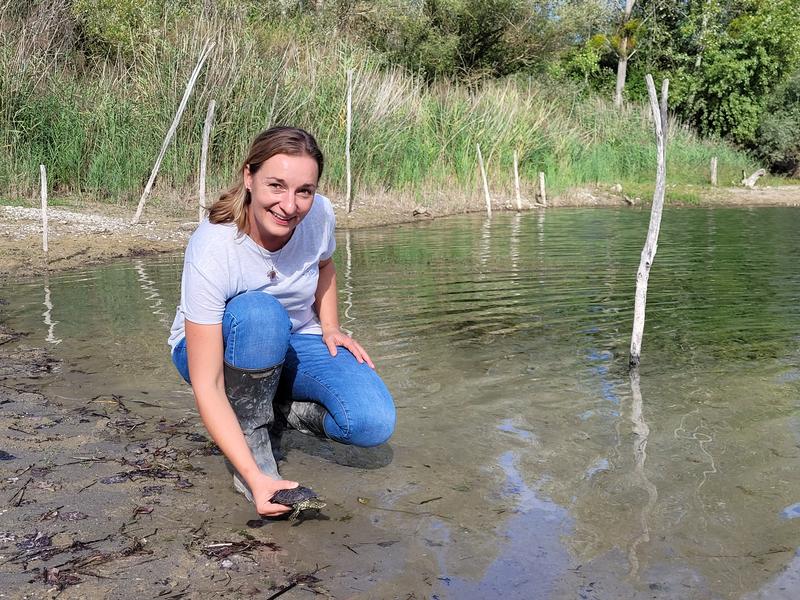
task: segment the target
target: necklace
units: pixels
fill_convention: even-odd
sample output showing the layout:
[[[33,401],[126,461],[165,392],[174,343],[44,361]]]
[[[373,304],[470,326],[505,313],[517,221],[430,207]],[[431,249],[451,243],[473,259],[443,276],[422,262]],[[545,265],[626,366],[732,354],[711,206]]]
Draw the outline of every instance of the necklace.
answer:
[[[268,255],[264,254],[264,251],[259,244],[258,250],[267,268],[267,275],[270,281],[274,283],[278,276],[277,265],[283,248],[281,248],[276,252],[274,262],[272,259],[272,253],[267,251]]]

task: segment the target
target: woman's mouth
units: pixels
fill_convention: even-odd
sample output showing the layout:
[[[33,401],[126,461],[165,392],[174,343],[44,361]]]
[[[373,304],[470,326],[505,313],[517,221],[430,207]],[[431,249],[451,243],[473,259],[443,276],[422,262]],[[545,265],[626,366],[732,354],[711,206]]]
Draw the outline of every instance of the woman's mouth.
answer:
[[[293,217],[287,217],[279,214],[272,210],[267,210],[273,217],[276,222],[281,225],[288,225]]]

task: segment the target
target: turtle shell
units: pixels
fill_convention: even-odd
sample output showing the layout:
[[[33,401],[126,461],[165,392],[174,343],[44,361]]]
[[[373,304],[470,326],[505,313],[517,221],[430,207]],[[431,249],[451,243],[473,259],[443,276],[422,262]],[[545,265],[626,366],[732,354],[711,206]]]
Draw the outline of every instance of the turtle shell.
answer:
[[[318,495],[310,488],[303,486],[299,486],[295,488],[279,490],[274,494],[270,500],[270,502],[280,504],[291,507],[304,501],[318,498]]]

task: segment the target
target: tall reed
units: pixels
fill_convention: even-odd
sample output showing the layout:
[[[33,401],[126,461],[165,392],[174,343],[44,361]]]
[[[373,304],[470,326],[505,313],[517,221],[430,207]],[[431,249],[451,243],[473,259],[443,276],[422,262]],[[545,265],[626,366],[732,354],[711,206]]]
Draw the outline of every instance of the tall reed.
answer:
[[[550,187],[556,190],[587,184],[652,180],[655,161],[653,130],[646,112],[637,106],[620,113],[604,101],[523,78],[487,82],[478,87],[441,83],[430,86],[342,36],[303,32],[299,21],[256,22],[243,11],[220,9],[193,14],[173,13],[163,19],[159,30],[143,38],[132,56],[110,56],[100,60],[58,46],[59,27],[33,29],[9,15],[0,15],[0,189],[6,194],[33,194],[40,162],[47,165],[52,186],[60,190],[93,194],[100,198],[133,198],[140,193],[203,43],[213,38],[218,45],[199,82],[159,174],[155,190],[192,194],[196,184],[203,122],[209,99],[217,99],[217,110],[209,157],[209,188],[222,187],[237,168],[252,136],[273,123],[293,124],[314,131],[327,156],[326,190],[337,193],[344,189],[344,163],[346,71],[354,68],[352,157],[356,192],[446,190],[457,195],[478,189],[475,143],[483,147],[493,186],[512,193],[514,150],[520,154],[520,177],[533,183],[539,171],[545,172]],[[668,153],[671,182],[704,184],[710,156],[720,156],[721,182],[752,165],[746,156],[717,141],[703,140],[679,123],[673,123]]]

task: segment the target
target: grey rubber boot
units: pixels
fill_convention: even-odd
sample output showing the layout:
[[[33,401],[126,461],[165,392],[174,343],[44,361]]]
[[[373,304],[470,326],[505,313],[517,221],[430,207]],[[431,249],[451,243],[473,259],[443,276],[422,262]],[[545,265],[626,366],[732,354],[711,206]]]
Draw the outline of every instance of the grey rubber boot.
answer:
[[[280,478],[271,443],[269,430],[274,421],[273,399],[277,389],[283,363],[265,370],[242,370],[225,363],[224,368],[225,389],[230,403],[236,415],[245,438],[257,465],[263,474],[276,479]],[[249,501],[253,501],[252,493],[242,477],[234,470],[234,487],[246,496]]]
[[[287,423],[291,427],[305,434],[311,434],[323,438],[328,437],[324,429],[324,419],[328,412],[322,405],[314,402],[309,402],[293,401],[293,402],[281,404],[280,408]]]

